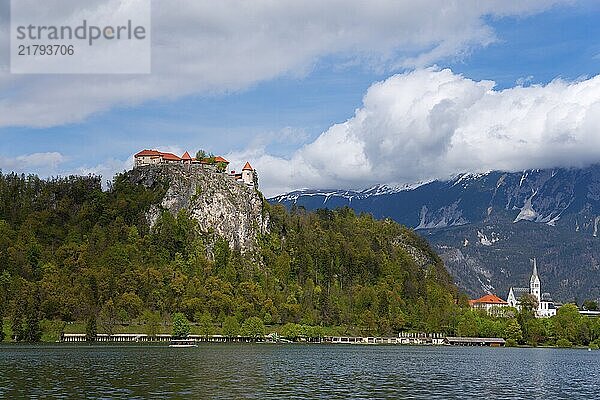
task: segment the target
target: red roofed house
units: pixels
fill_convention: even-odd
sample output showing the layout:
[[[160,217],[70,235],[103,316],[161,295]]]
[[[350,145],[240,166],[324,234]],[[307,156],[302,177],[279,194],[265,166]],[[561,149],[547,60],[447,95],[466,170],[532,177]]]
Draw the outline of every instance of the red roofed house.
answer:
[[[494,314],[496,310],[504,307],[508,307],[509,305],[508,303],[497,296],[492,294],[488,294],[478,299],[469,301],[471,308],[476,309],[484,310],[488,312],[488,314]]]
[[[183,159],[171,153],[161,152],[157,150],[143,150],[134,155],[135,163],[135,167],[141,166],[163,164],[181,164]]]
[[[186,151],[181,157],[171,153],[163,152],[156,150],[143,150],[134,155],[135,163],[135,167],[141,166],[163,164],[183,164],[202,163],[198,161],[190,156],[189,152]],[[229,165],[228,161],[221,157],[216,157],[215,162],[223,162]]]
[[[162,157],[160,152],[156,150],[144,150],[139,152],[134,156],[135,162],[135,166],[152,165],[160,164],[162,161]]]

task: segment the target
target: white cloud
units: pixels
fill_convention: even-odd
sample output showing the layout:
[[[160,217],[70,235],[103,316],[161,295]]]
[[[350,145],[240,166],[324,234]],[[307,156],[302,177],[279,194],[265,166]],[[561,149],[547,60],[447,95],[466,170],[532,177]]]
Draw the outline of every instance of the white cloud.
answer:
[[[532,75],[530,75],[526,77],[521,77],[517,79],[515,83],[516,83],[517,86],[525,86],[529,85],[533,82],[534,78],[534,76]]]
[[[269,195],[303,187],[334,188],[360,188],[379,183],[407,183],[436,178],[445,178],[454,173],[568,166],[581,166],[600,161],[600,75],[586,80],[571,82],[556,80],[544,86],[536,85],[495,90],[493,81],[475,81],[449,71],[430,68],[393,76],[370,87],[354,117],[341,124],[333,125],[313,142],[304,146],[287,159],[272,156],[260,149],[228,155],[233,160],[251,159],[260,173],[263,190]]]
[[[490,1],[468,0],[459,1],[437,0],[405,1],[390,0],[362,1],[341,0],[271,1],[154,0],[153,5],[153,73],[149,75],[100,75],[86,76],[64,75],[8,75],[6,66],[0,65],[0,90],[10,94],[0,97],[0,126],[28,126],[45,127],[80,121],[93,114],[105,111],[113,107],[135,105],[151,99],[173,98],[196,93],[219,93],[246,88],[252,84],[286,74],[304,74],[322,57],[332,55],[344,60],[354,60],[388,69],[428,65],[440,59],[458,57],[479,46],[484,46],[496,39],[484,17],[518,16],[539,12],[565,0],[498,0]],[[72,0],[90,13],[106,14],[102,7],[108,0],[82,3]],[[55,7],[56,1],[32,2],[35,7],[48,7],[48,17],[66,12],[64,8]],[[8,21],[0,18],[0,47],[7,48]]]
[[[69,174],[82,175],[93,175],[102,176],[102,184],[105,189],[107,186],[107,182],[112,180],[116,174],[133,168],[134,160],[133,162],[133,156],[125,160],[109,159],[95,166],[78,168]],[[67,173],[63,175],[70,175]]]
[[[60,165],[66,161],[66,159],[61,153],[55,152],[46,152],[42,153],[35,153],[22,155],[14,157],[6,157],[0,156],[0,170],[7,172],[16,172],[21,173],[25,172],[30,173],[37,171],[43,172],[44,176],[49,176],[57,173]]]
[[[133,155],[125,160],[109,159],[95,166],[84,166],[73,169],[68,166],[69,159],[59,152],[45,152],[43,153],[34,153],[21,155],[14,157],[6,157],[0,156],[0,170],[4,173],[17,172],[15,173],[35,174],[43,178],[49,178],[53,176],[85,175],[99,175],[103,177],[103,184],[106,188],[106,183],[111,180],[118,173],[133,168]],[[173,149],[174,148],[166,146],[165,148]]]

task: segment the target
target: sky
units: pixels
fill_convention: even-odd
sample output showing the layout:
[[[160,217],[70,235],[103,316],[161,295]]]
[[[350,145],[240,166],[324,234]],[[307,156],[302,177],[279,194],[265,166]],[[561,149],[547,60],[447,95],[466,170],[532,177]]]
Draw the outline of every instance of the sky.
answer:
[[[257,1],[152,0],[152,73],[136,75],[19,75],[9,73],[9,0],[0,0],[0,170],[51,176],[73,174],[101,174],[106,182],[116,173],[132,167],[133,153],[148,148],[181,153],[203,149],[226,157],[237,170],[248,160],[258,171],[261,189],[268,197],[299,188],[360,189],[379,184],[393,185],[446,178],[457,173],[589,165],[600,161],[600,23],[600,1],[522,0],[322,1]],[[88,15],[108,4],[135,2],[140,0],[95,0],[86,2],[26,0],[34,7],[61,2],[71,4],[73,16],[84,6]]]

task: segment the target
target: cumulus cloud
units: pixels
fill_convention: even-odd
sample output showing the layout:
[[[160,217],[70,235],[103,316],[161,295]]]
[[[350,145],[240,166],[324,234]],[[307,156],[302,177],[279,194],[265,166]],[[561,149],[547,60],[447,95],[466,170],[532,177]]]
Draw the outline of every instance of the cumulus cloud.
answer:
[[[7,65],[0,65],[0,90],[6,95],[0,96],[0,127],[13,126],[45,127],[80,121],[91,115],[114,107],[136,105],[152,99],[169,99],[192,94],[221,93],[243,89],[255,83],[286,74],[305,74],[321,57],[332,56],[389,69],[424,66],[448,57],[459,57],[477,47],[487,45],[495,40],[494,32],[486,22],[487,17],[520,16],[542,11],[558,3],[568,3],[568,0],[465,0],[461,1],[431,0],[412,1],[380,0],[366,2],[361,0],[251,1],[239,0],[218,2],[209,0],[154,0],[152,35],[153,44],[152,67],[153,73],[149,75],[99,75],[87,76],[65,75],[8,75]],[[106,15],[105,5],[112,0],[96,0],[89,2],[71,1],[63,4],[73,4],[73,18],[84,10],[86,15]],[[56,1],[39,2],[28,0],[37,8],[46,7],[49,20],[71,8],[56,7]],[[0,50],[7,50],[8,20],[0,17]],[[8,0],[0,0],[2,10],[7,8]]]
[[[269,195],[303,187],[322,188],[363,188],[378,183],[399,184],[446,177],[456,173],[568,166],[581,166],[600,161],[600,76],[574,82],[555,80],[546,85],[519,86],[496,91],[494,81],[475,81],[446,69],[427,68],[397,75],[372,85],[364,96],[363,104],[351,119],[332,126],[314,141],[302,147],[289,158],[275,157],[259,148],[228,155],[232,160],[253,159],[261,175],[264,190]]]
[[[0,156],[0,170],[9,171],[30,173],[34,171],[38,171],[44,175],[49,176],[58,172],[59,166],[67,160],[61,153],[55,152],[45,152],[43,153],[36,153],[21,155],[14,157],[6,157]]]

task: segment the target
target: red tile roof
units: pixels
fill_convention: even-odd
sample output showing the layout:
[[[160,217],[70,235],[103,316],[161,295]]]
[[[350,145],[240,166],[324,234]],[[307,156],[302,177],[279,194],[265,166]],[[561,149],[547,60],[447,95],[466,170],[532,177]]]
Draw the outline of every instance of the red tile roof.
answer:
[[[497,296],[492,294],[489,294],[475,300],[471,300],[470,303],[471,305],[476,304],[492,304],[503,305],[507,305],[508,303]]]
[[[199,162],[203,164],[207,163],[205,159],[203,160],[198,160],[190,156],[189,152],[186,151],[181,158],[174,154],[161,152],[157,150],[146,150],[141,151],[134,155],[134,157],[141,157],[146,156],[157,157],[161,157],[165,160],[170,161],[182,161],[180,160],[188,161],[192,161]],[[229,161],[224,158],[220,156],[215,156],[215,162],[220,163],[224,163],[229,164]],[[248,162],[244,168],[245,169],[253,170]]]
[[[161,151],[160,155],[164,158],[163,159],[171,161],[181,161],[181,158],[171,153],[162,153]]]
[[[159,151],[155,150],[143,150],[139,152],[133,157],[151,156],[160,156],[161,154]]]
[[[246,162],[246,163],[242,169],[242,171],[245,170],[250,170],[252,171],[253,169],[249,163],[250,162]]]

